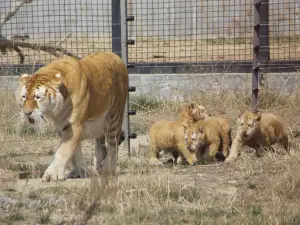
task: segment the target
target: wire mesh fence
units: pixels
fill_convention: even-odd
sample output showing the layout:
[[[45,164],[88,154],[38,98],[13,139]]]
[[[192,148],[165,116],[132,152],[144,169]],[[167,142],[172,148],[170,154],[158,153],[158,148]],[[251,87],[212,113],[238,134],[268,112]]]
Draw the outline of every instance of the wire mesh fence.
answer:
[[[129,25],[129,37],[136,38],[136,45],[130,48],[129,60],[136,62],[196,62],[209,61],[232,60],[250,60],[252,56],[251,47],[252,28],[253,14],[252,9],[253,5],[251,1],[244,0],[240,1],[224,0],[225,1],[214,0],[210,1],[188,0],[183,1],[169,0],[144,0],[140,1],[136,0],[128,0],[128,13],[134,15],[136,18],[135,24]]]
[[[213,67],[217,64],[227,63],[227,67],[221,72],[230,72],[235,71],[232,65],[238,65],[251,73],[253,27],[254,23],[253,13],[254,1],[240,0],[127,0],[127,13],[135,17],[135,21],[128,24],[128,37],[135,40],[135,45],[129,46],[128,61],[136,64],[137,71],[144,73],[159,72],[199,72],[206,71],[215,72]],[[113,40],[120,37],[112,37],[112,2],[107,0],[43,0],[39,1],[29,0],[0,0],[1,28],[0,46],[1,46],[0,64],[2,68],[9,67],[21,67],[20,64],[38,65],[46,63],[64,54],[80,57],[96,51],[112,51]],[[261,52],[268,51],[270,56],[269,68],[279,64],[273,60],[281,60],[280,66],[286,68],[291,67],[296,68],[295,60],[299,60],[299,41],[300,25],[298,20],[300,4],[300,0],[262,0],[263,4],[268,4],[267,21],[261,26],[268,26],[268,33],[261,35],[261,40],[266,39],[268,44],[261,47]],[[175,70],[162,70],[164,69],[175,68]]]
[[[1,0],[0,8],[1,18],[1,47],[2,53],[7,53],[1,55],[0,64],[12,65],[15,64],[44,64],[64,54],[73,55],[79,57],[98,51],[104,51],[111,50],[111,2],[107,0],[93,0],[89,1],[79,0],[64,0],[36,1],[26,0],[22,1],[12,0]]]
[[[254,1],[244,0],[127,0],[127,14],[135,17],[134,22],[128,24],[128,38],[135,40],[135,45],[128,45],[128,62],[136,65],[130,72],[143,73],[181,73],[222,72],[227,73],[240,71],[252,73],[253,47]],[[118,48],[116,53],[120,53],[124,46],[121,42],[121,33],[116,32],[116,27],[121,28],[121,24],[118,20],[123,21],[125,16],[119,14],[117,20],[114,14],[113,3],[118,1],[100,0],[0,0],[0,75],[18,75],[22,72],[30,73],[39,67],[63,55],[70,55],[80,58],[91,53],[101,51],[113,51]],[[298,19],[300,11],[300,0],[261,0],[263,5],[269,8],[261,13],[264,19],[261,25],[264,31],[259,38],[261,42],[260,51],[263,61],[261,71],[265,72],[272,68],[282,71],[296,71],[300,64],[300,43],[300,23]],[[168,88],[178,86],[185,81],[190,82],[189,86],[196,90],[224,85],[218,78],[207,78],[187,76],[173,81],[174,84],[169,85],[172,81],[168,78],[164,81],[158,79],[136,87],[142,89],[151,86],[156,86],[150,91],[157,92],[158,88],[164,82],[168,83]],[[9,105],[2,112],[2,124],[6,123],[6,119],[15,109]],[[229,82],[237,86],[242,83],[236,79]],[[8,88],[7,84],[0,82],[0,90]],[[283,87],[279,85],[273,89],[279,90]],[[120,13],[120,8],[114,12]],[[207,83],[214,83],[210,87]]]
[[[299,19],[300,13],[300,0],[287,0],[283,1],[279,0],[273,0],[263,4],[269,4],[269,32],[270,54],[270,60],[296,60],[300,59],[300,44],[299,40],[300,34],[300,23]]]

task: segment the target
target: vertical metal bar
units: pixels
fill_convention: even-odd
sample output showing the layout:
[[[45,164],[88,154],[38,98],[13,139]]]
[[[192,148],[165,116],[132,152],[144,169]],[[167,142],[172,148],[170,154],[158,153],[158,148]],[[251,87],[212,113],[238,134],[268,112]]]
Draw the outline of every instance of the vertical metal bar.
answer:
[[[129,15],[133,15],[133,7],[132,0],[128,0],[127,3],[127,15],[125,16]],[[127,31],[128,35],[126,35],[130,38],[134,37],[133,36],[133,30],[132,26],[127,26]]]
[[[127,24],[127,19],[126,21],[127,15],[127,0],[121,0],[120,7],[121,35],[121,56],[126,66],[128,63],[128,48],[127,41],[128,37]],[[128,115],[129,107],[129,92],[127,92],[127,96],[123,120],[123,129],[125,137],[124,144],[123,142],[124,149],[128,151],[128,156],[130,156],[130,140],[129,136],[130,132],[129,121],[129,113]]]
[[[261,62],[270,60],[270,56],[269,37],[269,0],[262,0],[262,3],[260,9],[260,25],[261,23],[260,32],[260,45],[262,48],[261,52],[260,53],[260,58]]]
[[[263,0],[260,2],[262,2],[260,10],[260,25],[261,23],[260,32],[260,47],[261,45],[260,58],[261,65],[263,68],[264,72],[268,72],[266,71],[265,71],[268,67],[268,62],[270,59],[270,54],[269,35],[269,0]]]
[[[254,21],[253,42],[253,53],[252,74],[252,110],[253,112],[257,112],[258,100],[258,94],[259,88],[258,90],[259,84],[259,79],[260,67],[259,69],[260,64],[259,60],[260,50],[260,29],[261,23],[260,16],[261,0],[254,0]]]
[[[120,4],[120,0],[112,0],[112,52],[119,55],[121,57],[122,57],[121,54],[121,23]]]

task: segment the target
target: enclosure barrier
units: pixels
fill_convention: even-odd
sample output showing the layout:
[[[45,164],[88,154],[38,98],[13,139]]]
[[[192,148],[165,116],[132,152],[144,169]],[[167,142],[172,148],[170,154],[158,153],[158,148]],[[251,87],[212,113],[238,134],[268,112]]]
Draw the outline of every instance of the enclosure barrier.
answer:
[[[112,0],[112,51],[119,55],[127,66],[127,68],[132,68],[135,66],[132,64],[128,64],[128,45],[134,45],[135,41],[131,39],[128,39],[127,22],[131,22],[134,21],[134,17],[130,15],[127,15],[127,0]],[[123,124],[124,139],[123,148],[128,151],[128,156],[130,156],[130,139],[137,138],[137,133],[130,133],[130,121],[129,117],[132,115],[136,115],[136,110],[129,110],[129,93],[135,91],[135,87],[129,87],[126,102],[124,113]]]
[[[206,73],[214,74],[219,73],[252,73],[252,110],[256,112],[259,107],[259,87],[264,84],[264,77],[266,73],[275,72],[298,72],[300,65],[300,23],[298,18],[300,14],[300,0],[255,0],[251,1],[239,0],[134,0],[92,0],[88,1],[54,0],[50,2],[31,0],[3,0],[0,6],[1,19],[0,24],[0,76],[16,76],[22,73],[32,73],[45,64],[65,54],[81,58],[88,54],[98,51],[112,51],[119,55],[127,66],[130,74],[183,74]],[[138,136],[130,131],[130,116],[135,115],[135,111],[130,109],[128,104],[131,93],[138,89],[131,85],[129,87],[123,122],[123,130],[125,134],[124,148],[130,153],[130,139]]]

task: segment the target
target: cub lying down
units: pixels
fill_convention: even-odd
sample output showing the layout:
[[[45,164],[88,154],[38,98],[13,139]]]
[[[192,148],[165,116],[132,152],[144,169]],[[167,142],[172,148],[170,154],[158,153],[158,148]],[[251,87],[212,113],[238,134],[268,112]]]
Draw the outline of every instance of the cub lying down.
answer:
[[[163,150],[172,154],[176,163],[179,156],[183,157],[190,165],[193,165],[197,160],[195,153],[189,151],[185,148],[184,141],[184,125],[186,126],[190,123],[205,119],[208,116],[205,109],[202,105],[192,103],[183,107],[182,111],[179,115],[177,119],[174,121],[161,120],[153,124],[149,130],[149,137],[150,141],[149,145],[150,157],[150,163],[161,163],[159,160],[159,153]]]
[[[207,155],[205,158],[210,161],[214,161],[216,157],[219,161],[220,160],[224,161],[228,154],[231,143],[231,129],[230,125],[229,120],[221,117],[209,117],[208,119],[201,121],[195,123],[185,127],[184,131],[185,135],[185,144],[187,149],[191,151],[195,151],[197,156],[197,160],[201,160],[208,149]]]
[[[289,139],[287,134],[285,130],[284,124],[280,118],[274,114],[265,112],[263,113],[260,112],[254,113],[246,111],[240,115],[237,121],[238,125],[237,133],[232,143],[231,149],[228,157],[227,157],[225,162],[229,162],[237,158],[240,153],[241,149],[245,145],[255,149],[257,156],[261,156],[262,150],[267,149],[274,151],[271,145],[278,143],[284,147],[286,151],[289,151]]]

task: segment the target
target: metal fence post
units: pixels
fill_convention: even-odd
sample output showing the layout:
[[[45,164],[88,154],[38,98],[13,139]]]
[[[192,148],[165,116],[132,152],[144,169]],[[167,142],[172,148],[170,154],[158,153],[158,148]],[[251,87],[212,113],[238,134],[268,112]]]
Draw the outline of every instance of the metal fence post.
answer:
[[[122,57],[121,52],[121,21],[120,4],[120,0],[112,0],[112,40],[112,52],[113,52],[121,57]]]
[[[260,25],[261,23],[260,32],[260,37],[259,35],[261,49],[259,57],[261,66],[260,79],[260,83],[263,84],[263,74],[267,72],[268,68],[268,63],[270,59],[270,53],[269,34],[269,0],[264,0],[260,1],[262,2],[260,9]]]
[[[132,21],[134,20],[133,16],[127,17],[127,0],[112,0],[112,51],[120,56],[125,64],[126,64],[128,68],[133,66],[128,63],[128,44],[134,44],[134,40],[128,40],[127,21]],[[130,156],[130,138],[136,138],[137,135],[134,133],[130,133],[130,124],[129,115],[135,115],[135,111],[129,109],[129,92],[135,91],[134,87],[130,87],[128,91],[125,107],[123,121],[124,141],[123,145],[124,149],[128,151],[128,155]]]
[[[126,7],[124,7],[124,0],[112,0],[112,51],[120,56],[126,65],[127,65],[127,47],[124,43],[124,38],[126,42],[126,27],[127,29],[126,23],[124,26],[124,22],[123,19],[126,14]],[[128,137],[129,131],[128,105],[128,96],[127,96],[124,113],[123,122],[123,129],[122,127],[124,134],[124,143],[123,141],[124,150],[130,151],[130,142]]]
[[[254,3],[254,21],[253,42],[253,53],[252,74],[252,111],[257,113],[258,99],[259,84],[260,66],[259,58],[260,54],[260,31],[261,23],[260,14],[261,4],[261,0],[255,0]]]
[[[260,37],[259,35],[260,41],[261,50],[260,55],[260,62],[263,63],[267,63],[270,59],[270,54],[269,35],[269,0],[261,0],[260,15],[260,25],[261,23],[260,32]]]

